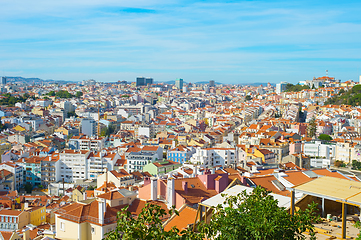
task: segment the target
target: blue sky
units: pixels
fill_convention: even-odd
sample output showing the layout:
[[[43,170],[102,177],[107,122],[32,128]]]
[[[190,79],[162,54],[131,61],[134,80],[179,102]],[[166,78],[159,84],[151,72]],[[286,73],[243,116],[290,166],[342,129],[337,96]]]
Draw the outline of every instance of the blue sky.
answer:
[[[7,0],[0,0],[0,75],[13,76],[35,77],[76,81],[92,78],[98,81],[114,81],[121,80],[134,81],[136,76],[152,77],[157,81],[166,81],[181,78],[188,82],[207,81],[211,79],[225,83],[272,82],[288,81],[292,83],[325,75],[325,69],[329,70],[329,75],[345,81],[350,79],[357,80],[361,72],[361,2],[357,1],[186,1],[170,0],[166,1],[154,0],[64,0],[60,1],[38,0],[34,1],[24,0],[11,1]]]

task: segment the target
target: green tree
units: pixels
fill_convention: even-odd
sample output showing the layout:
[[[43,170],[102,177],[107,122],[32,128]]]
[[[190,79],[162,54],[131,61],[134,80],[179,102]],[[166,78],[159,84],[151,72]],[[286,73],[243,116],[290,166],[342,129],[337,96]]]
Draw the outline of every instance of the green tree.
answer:
[[[248,94],[245,98],[246,101],[248,101],[252,99],[253,98],[249,95]]]
[[[116,126],[113,124],[109,124],[108,127],[105,127],[101,129],[100,136],[111,136],[109,135],[115,133],[116,129]]]
[[[33,187],[30,183],[26,183],[28,184],[25,184],[24,188],[26,192],[27,193],[31,194],[33,189]]]
[[[181,231],[174,227],[170,231],[165,231],[162,225],[162,221],[168,214],[170,215],[175,212],[177,215],[178,213],[173,209],[167,211],[161,208],[160,206],[147,203],[140,213],[137,218],[132,217],[131,213],[127,210],[129,206],[127,206],[118,212],[118,216],[117,225],[116,229],[108,233],[105,238],[106,240],[131,239],[148,240],[159,239],[157,240],[176,239],[203,239],[204,235],[205,234],[192,232],[190,228],[186,230]]]
[[[307,132],[308,136],[309,137],[313,138],[315,136],[317,128],[317,124],[315,118],[313,117],[308,124],[307,128]]]
[[[352,163],[352,169],[359,170],[361,169],[361,162],[357,161],[358,160],[353,160]]]
[[[346,165],[343,161],[337,160],[334,162],[334,166],[337,167],[346,167]]]
[[[317,204],[313,203],[305,210],[300,210],[293,216],[284,208],[278,207],[278,203],[268,191],[260,187],[256,187],[250,195],[244,191],[236,196],[227,196],[223,205],[218,205],[216,208],[209,224],[201,223],[197,226],[197,231],[193,232],[191,228],[181,231],[175,227],[166,232],[162,226],[162,221],[168,215],[174,213],[178,215],[177,211],[173,209],[169,211],[164,210],[160,206],[147,203],[138,216],[135,219],[128,210],[128,206],[119,211],[116,229],[106,234],[105,239],[161,239],[206,239],[217,239],[221,240],[226,239],[256,239],[260,240],[297,239],[306,239],[302,232],[309,231],[314,239],[314,228],[313,223],[319,219],[315,212]]]
[[[71,111],[73,112],[68,112],[67,115],[68,118],[73,117],[71,116],[77,117],[78,115],[74,112],[76,111]]]
[[[83,93],[79,91],[77,91],[75,95],[75,97],[79,98],[83,96]]]
[[[326,141],[331,141],[332,139],[332,137],[326,134],[320,134],[318,138],[318,139]]]
[[[269,192],[261,187],[257,187],[249,195],[245,191],[235,196],[228,196],[223,205],[218,205],[213,214],[209,225],[201,226],[209,239],[229,240],[242,239],[276,240],[281,239],[307,239],[302,233],[309,230],[314,239],[314,228],[313,223],[319,219],[315,212],[317,204],[313,203],[304,211],[300,210],[293,216],[284,208],[278,207],[278,203]]]
[[[307,85],[302,85],[298,84],[294,85],[290,83],[287,83],[285,88],[285,92],[297,92],[301,91],[305,89],[309,89],[311,88]]]

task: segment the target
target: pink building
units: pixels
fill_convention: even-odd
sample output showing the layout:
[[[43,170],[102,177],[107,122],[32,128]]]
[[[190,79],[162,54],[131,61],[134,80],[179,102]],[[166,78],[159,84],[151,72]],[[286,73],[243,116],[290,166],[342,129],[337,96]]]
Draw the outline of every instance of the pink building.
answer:
[[[206,171],[203,175],[199,175],[192,178],[181,178],[177,179],[173,178],[163,179],[150,178],[145,179],[143,187],[139,188],[139,198],[143,200],[166,200],[169,207],[173,205],[178,209],[182,207],[182,205],[187,204],[191,206],[195,205],[223,191],[228,185],[228,173],[218,174],[211,174],[210,171]]]

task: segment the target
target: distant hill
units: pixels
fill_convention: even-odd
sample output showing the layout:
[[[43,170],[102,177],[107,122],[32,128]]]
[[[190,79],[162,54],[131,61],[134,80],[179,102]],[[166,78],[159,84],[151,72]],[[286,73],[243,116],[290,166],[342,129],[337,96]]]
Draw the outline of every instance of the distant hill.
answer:
[[[57,80],[53,80],[51,79],[45,80],[38,78],[26,78],[18,76],[16,77],[6,76],[7,82],[10,83],[26,83],[30,84],[35,83],[35,84],[48,83],[57,83],[62,84],[71,82],[73,81]]]
[[[253,86],[258,86],[262,85],[263,86],[267,86],[268,83],[254,82],[256,83],[240,83],[240,85],[244,85],[244,86],[248,85]],[[274,86],[277,84],[271,83],[272,86]]]

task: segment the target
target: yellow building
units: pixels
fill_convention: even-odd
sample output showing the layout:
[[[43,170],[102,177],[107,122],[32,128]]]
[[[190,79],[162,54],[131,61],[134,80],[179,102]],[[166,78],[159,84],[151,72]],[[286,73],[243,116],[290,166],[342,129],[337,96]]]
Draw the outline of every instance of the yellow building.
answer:
[[[30,224],[37,226],[41,225],[41,224],[46,222],[46,207],[44,206],[34,206],[36,207],[31,207],[27,209],[24,210],[29,213],[30,217]]]
[[[18,125],[12,129],[16,130],[14,131],[18,131],[22,132],[26,131],[26,128],[23,127],[19,125]]]
[[[55,212],[56,238],[66,240],[100,240],[104,238],[105,234],[115,229],[117,225],[117,216],[118,208],[112,208],[106,205],[104,201],[93,201],[89,204],[78,202],[64,207],[59,211]]]
[[[187,145],[190,146],[195,146],[202,147],[202,148],[207,146],[207,142],[202,139],[197,140],[193,139],[191,139],[188,143]]]
[[[255,147],[254,147],[250,149],[246,149],[247,156],[249,156],[253,158],[258,158],[262,159],[262,162],[265,163],[275,163],[275,155],[273,152],[266,149],[259,149]]]
[[[72,201],[81,201],[85,200],[84,197],[85,188],[80,186],[79,186],[73,190],[72,193],[72,198],[71,196]]]

